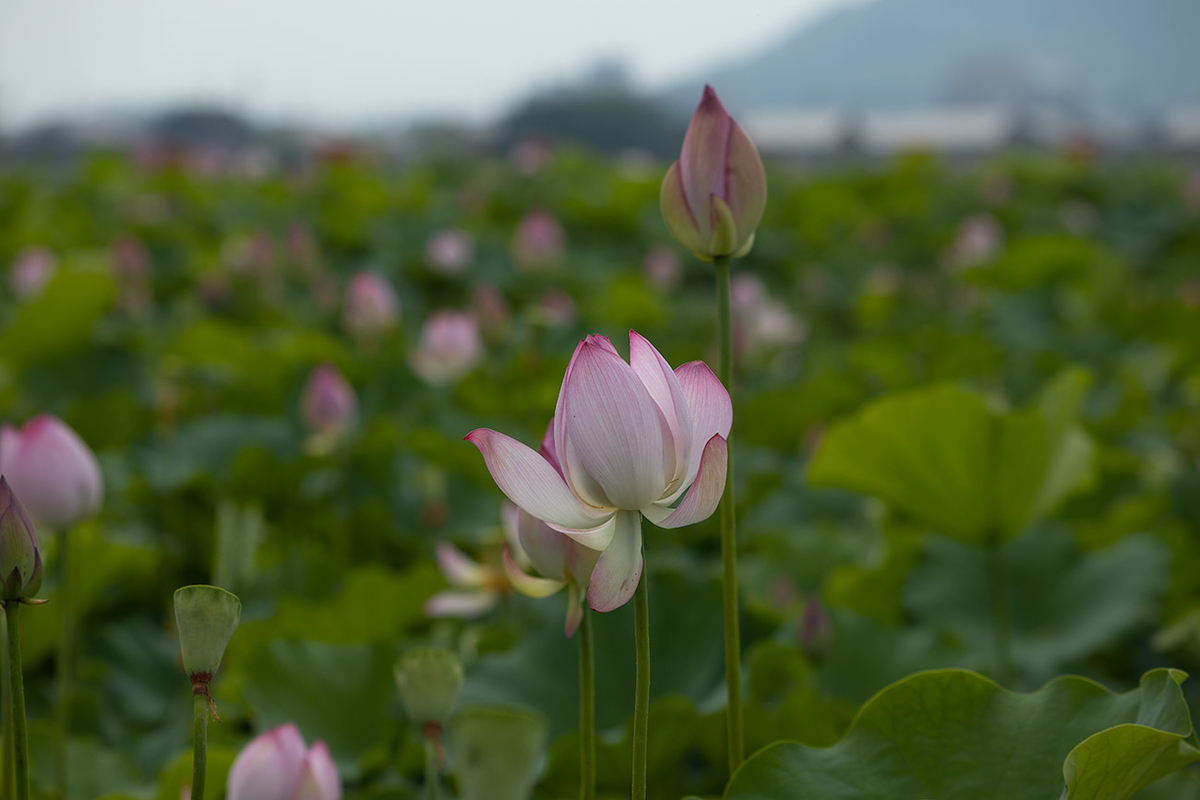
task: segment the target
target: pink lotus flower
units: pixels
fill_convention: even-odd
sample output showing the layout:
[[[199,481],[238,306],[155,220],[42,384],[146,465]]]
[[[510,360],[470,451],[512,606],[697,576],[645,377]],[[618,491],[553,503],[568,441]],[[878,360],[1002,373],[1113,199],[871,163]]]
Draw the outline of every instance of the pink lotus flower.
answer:
[[[22,300],[31,300],[40,295],[57,271],[57,260],[54,254],[47,249],[39,247],[29,247],[18,254],[10,269],[9,286],[15,296]]]
[[[756,275],[749,273],[740,273],[731,279],[731,302],[733,318],[733,344],[737,352],[743,355],[754,356],[770,351],[796,346],[805,339],[807,332],[803,322],[783,302],[769,294],[764,283]]]
[[[580,342],[567,368],[552,424],[553,436],[546,439],[546,456],[507,436],[489,429],[476,429],[464,438],[478,447],[493,478],[504,494],[525,512],[601,554],[588,583],[588,603],[596,611],[611,611],[629,600],[639,582],[643,565],[641,522],[643,515],[661,527],[674,528],[700,521],[712,515],[723,492],[727,461],[726,440],[733,420],[729,394],[703,362],[688,362],[674,371],[648,340],[631,330],[629,364],[622,359],[607,337],[592,335]]]
[[[0,430],[0,473],[4,474],[38,524],[53,528],[67,528],[95,515],[101,506],[104,489],[103,478],[95,455],[75,432],[58,418],[48,414],[42,414],[31,420],[20,430],[6,424]]]
[[[441,310],[431,315],[423,325],[417,349],[411,354],[410,363],[415,373],[428,383],[436,385],[449,384],[471,370],[483,360],[484,352],[478,324],[471,314],[449,310]]]
[[[315,368],[310,374],[301,398],[301,416],[308,429],[314,433],[335,435],[347,429],[354,419],[358,407],[354,390],[337,368],[330,364],[324,364]]]
[[[527,596],[538,598],[547,597],[568,587],[568,607],[564,633],[571,638],[582,620],[582,603],[600,553],[551,528],[515,505],[505,503],[501,513],[509,544],[504,553],[505,569],[514,588]],[[553,424],[546,431],[539,454],[558,469],[553,447]],[[542,577],[530,576],[521,565],[522,560],[528,562]]]
[[[717,256],[742,257],[752,248],[756,229],[764,214],[767,192],[765,174],[761,160],[751,140],[729,115],[711,87],[707,86],[686,133],[680,157],[669,169],[660,188],[660,207],[666,225],[675,238],[702,260],[710,261]]]
[[[443,575],[453,588],[437,592],[426,601],[424,608],[426,616],[435,618],[448,617],[470,619],[485,615],[496,607],[502,598],[508,595],[510,587],[504,572],[496,567],[473,560],[452,544],[443,541],[435,547],[435,557]]]
[[[462,273],[473,257],[473,245],[469,236],[463,231],[456,229],[442,229],[432,236],[426,244],[426,256],[431,266],[440,274],[451,275]]]
[[[513,240],[513,248],[514,256],[519,266],[530,268],[545,267],[553,264],[561,257],[566,245],[566,235],[561,225],[553,215],[544,210],[533,210],[525,214],[519,222]]]
[[[399,301],[395,291],[386,278],[376,272],[362,271],[352,277],[346,289],[343,322],[345,328],[354,338],[364,341],[377,340],[397,326],[400,314]]]
[[[303,737],[294,723],[288,723],[269,730],[255,738],[238,754],[228,774],[226,800],[341,800],[342,790],[339,774],[324,742],[319,741],[307,750]]]

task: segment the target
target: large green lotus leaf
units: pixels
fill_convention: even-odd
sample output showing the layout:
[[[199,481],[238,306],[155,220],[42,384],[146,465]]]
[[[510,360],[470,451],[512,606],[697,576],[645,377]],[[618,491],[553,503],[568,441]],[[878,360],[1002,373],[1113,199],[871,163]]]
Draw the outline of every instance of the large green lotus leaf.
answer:
[[[307,741],[325,739],[344,779],[353,780],[361,773],[364,759],[377,756],[372,750],[383,745],[385,729],[400,713],[393,708],[396,693],[392,676],[394,653],[391,647],[370,644],[330,645],[298,640],[278,640],[267,643],[245,662],[242,689],[245,700],[252,710],[256,728],[263,729],[292,721],[299,727]]]
[[[896,394],[873,402],[855,416],[834,426],[810,466],[809,479],[813,485],[838,487],[874,495],[938,533],[979,545],[993,538],[1013,538],[1088,478],[1092,456],[1091,442],[1073,422],[1088,381],[1084,373],[1072,369],[1051,383],[1028,409],[1004,414],[992,412],[982,397],[955,386],[942,385]]]
[[[110,792],[135,790],[140,788],[137,772],[130,759],[118,749],[107,747],[93,738],[71,737],[67,753],[71,769],[68,781],[70,796],[75,800],[95,800]],[[51,788],[55,786],[55,749],[54,726],[47,720],[33,720],[28,727],[28,743],[30,758],[30,778],[35,798],[41,789],[48,797]]]
[[[988,446],[991,417],[983,399],[963,389],[946,385],[891,395],[869,405],[852,418],[832,426],[810,467],[809,480],[813,485],[844,488],[879,497],[892,506],[911,515],[938,532],[968,541],[981,541],[987,527]]]
[[[1118,695],[1085,678],[1062,676],[1031,695],[1010,692],[978,674],[961,670],[944,670],[915,674],[883,690],[862,707],[847,737],[832,748],[816,749],[788,741],[759,752],[738,771],[726,792],[726,800],[866,800],[873,797],[900,800],[1122,800],[1157,779],[1200,759],[1200,751],[1187,741],[1193,731],[1180,687],[1184,673],[1162,669],[1145,674],[1138,689]]]
[[[93,326],[110,306],[114,293],[113,281],[106,272],[92,269],[64,269],[55,276],[37,299],[22,305],[0,335],[0,357],[8,361],[24,364],[66,353],[87,343],[90,338]]]
[[[1161,600],[1169,579],[1170,550],[1151,536],[1130,536],[1102,551],[1082,552],[1068,533],[1058,530],[1037,530],[1005,544],[1000,554],[1011,617],[1011,650],[1021,686],[1036,686],[1064,670],[1083,667],[1082,660],[1096,651],[1116,643],[1140,627],[1153,625],[1159,617]],[[961,663],[991,667],[995,663],[991,607],[987,587],[987,552],[940,537],[930,537],[919,565],[911,574],[905,588],[905,606],[912,618],[926,628],[949,630],[968,650]]]

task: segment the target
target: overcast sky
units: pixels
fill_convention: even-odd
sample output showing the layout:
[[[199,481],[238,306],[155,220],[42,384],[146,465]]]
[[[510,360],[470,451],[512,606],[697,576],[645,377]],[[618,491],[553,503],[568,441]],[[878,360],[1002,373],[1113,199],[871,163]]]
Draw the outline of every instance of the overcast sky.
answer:
[[[337,125],[445,113],[480,120],[494,116],[535,87],[578,75],[600,57],[622,57],[641,86],[656,87],[765,47],[827,10],[865,0],[407,0],[0,0],[0,126],[23,126],[57,113],[118,107],[138,110],[180,100],[213,100],[275,118],[295,118]]]

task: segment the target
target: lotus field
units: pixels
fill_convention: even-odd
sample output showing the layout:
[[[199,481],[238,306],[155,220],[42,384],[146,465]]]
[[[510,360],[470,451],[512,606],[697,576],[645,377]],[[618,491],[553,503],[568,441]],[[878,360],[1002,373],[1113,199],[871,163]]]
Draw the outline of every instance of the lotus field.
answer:
[[[364,148],[286,155],[187,150],[96,153],[74,164],[0,167],[0,552],[4,629],[2,798],[76,800],[406,800],[684,800],[1099,800],[1200,798],[1200,748],[1193,730],[1200,662],[1200,176],[1177,162],[1103,159],[1088,151],[997,156],[968,166],[921,155],[808,169],[761,160],[749,138],[707,89],[673,164],[525,143],[510,156],[435,156],[399,162]]]

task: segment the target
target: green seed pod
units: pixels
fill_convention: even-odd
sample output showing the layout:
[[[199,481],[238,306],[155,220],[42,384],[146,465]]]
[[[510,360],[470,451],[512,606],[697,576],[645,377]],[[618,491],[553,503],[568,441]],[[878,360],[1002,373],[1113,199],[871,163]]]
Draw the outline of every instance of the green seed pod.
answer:
[[[463,800],[528,800],[539,774],[547,736],[547,723],[541,715],[522,709],[494,707],[474,707],[458,713],[449,731],[450,755],[458,777]]]
[[[174,594],[174,605],[184,667],[194,684],[198,679],[208,679],[217,671],[225,649],[240,620],[241,602],[236,595],[214,586],[196,585],[179,588]]]
[[[453,651],[437,648],[420,648],[403,655],[395,665],[395,677],[406,712],[413,723],[420,726],[428,724],[444,725],[452,713],[462,687],[463,675],[461,663]]]

